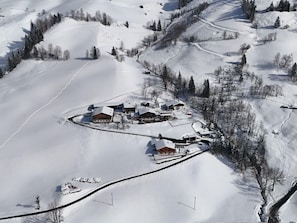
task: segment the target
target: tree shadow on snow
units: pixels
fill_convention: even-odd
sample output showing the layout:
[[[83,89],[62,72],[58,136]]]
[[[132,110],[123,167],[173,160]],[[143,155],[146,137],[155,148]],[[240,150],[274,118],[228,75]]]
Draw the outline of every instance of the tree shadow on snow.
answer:
[[[147,149],[146,150],[145,154],[148,155],[156,155],[157,153],[155,149],[151,144],[149,141],[146,146]]]
[[[85,123],[85,122],[88,123],[92,121],[92,112],[89,112],[84,115],[83,116],[80,122]]]
[[[288,79],[288,75],[286,74],[269,74],[269,79],[273,81],[277,81],[286,82]]]
[[[31,204],[18,204],[15,206],[19,207],[28,208],[33,208],[35,207]]]
[[[221,15],[219,19],[217,20],[219,21],[232,20],[230,19],[234,20],[241,19],[246,19],[246,15],[243,13],[241,8],[237,8],[233,10],[225,13]]]
[[[87,61],[94,60],[91,58],[81,57],[77,57],[73,59],[79,60],[83,60]]]
[[[261,199],[260,191],[259,187],[255,184],[252,184],[252,182],[244,181],[244,179],[239,177],[241,176],[239,174],[238,176],[233,182],[233,183],[240,191],[239,193],[249,197],[250,201],[259,202]],[[252,177],[251,179],[253,179]]]
[[[178,5],[176,1],[171,1],[169,2],[164,4],[163,9],[165,11],[173,11],[177,9],[178,7]]]

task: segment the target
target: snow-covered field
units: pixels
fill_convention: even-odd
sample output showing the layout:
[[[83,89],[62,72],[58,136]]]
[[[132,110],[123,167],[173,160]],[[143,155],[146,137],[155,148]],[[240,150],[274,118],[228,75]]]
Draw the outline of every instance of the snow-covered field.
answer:
[[[7,53],[21,45],[22,39],[39,12],[44,9],[53,13],[60,12],[65,13],[82,8],[91,14],[99,10],[111,16],[116,21],[110,26],[104,26],[100,23],[77,21],[68,18],[48,31],[40,44],[46,48],[50,42],[70,51],[70,59],[66,61],[44,61],[31,59],[24,61],[12,72],[0,79],[0,121],[1,125],[0,138],[0,218],[18,214],[35,212],[35,197],[39,194],[41,210],[47,210],[48,204],[56,200],[61,205],[72,201],[101,185],[123,178],[155,170],[169,164],[155,165],[146,154],[149,137],[125,135],[97,131],[75,125],[65,120],[70,116],[87,112],[88,105],[117,101],[126,101],[141,100],[141,91],[144,79],[148,77],[143,74],[144,68],[133,58],[127,58],[122,62],[118,62],[110,53],[113,46],[120,47],[122,41],[127,49],[138,46],[143,38],[153,32],[143,28],[148,22],[160,19],[165,22],[170,12],[176,8],[177,0],[98,0],[94,1],[74,0],[35,1],[31,0],[2,0],[0,4],[0,38],[0,62],[2,67]],[[253,180],[234,171],[231,164],[222,157],[216,157],[208,153],[204,153],[189,160],[165,170],[111,186],[64,210],[64,223],[90,222],[259,222],[257,213],[262,202],[259,189]],[[286,191],[296,176],[296,111],[280,109],[280,105],[294,103],[296,99],[296,86],[286,81],[286,70],[276,70],[271,63],[276,53],[286,54],[291,53],[297,59],[297,52],[294,48],[297,24],[291,21],[296,17],[296,12],[281,14],[282,22],[290,24],[290,29],[277,29],[277,41],[262,46],[257,39],[274,30],[262,29],[256,30],[243,18],[239,0],[229,1],[210,1],[210,6],[202,15],[203,19],[189,27],[183,35],[199,34],[201,39],[213,38],[207,41],[191,44],[180,42],[161,50],[148,49],[141,54],[140,59],[149,61],[157,65],[165,63],[176,71],[180,71],[186,77],[193,76],[197,84],[208,78],[213,81],[212,72],[219,66],[239,61],[240,57],[237,53],[241,44],[248,43],[252,46],[247,55],[249,69],[262,77],[265,83],[276,83],[283,86],[283,96],[251,101],[253,108],[267,130],[268,155],[270,164],[281,167],[287,176],[285,186],[278,186],[272,196],[276,199]],[[194,133],[191,125],[200,115],[194,113],[194,119],[179,120],[174,123],[163,123],[142,125],[132,130],[149,135],[165,135],[171,137],[180,137],[184,134]],[[103,180],[98,184],[73,183],[82,188],[81,192],[63,196],[56,188],[69,181],[74,177],[99,177]],[[297,221],[296,208],[296,195],[282,208],[280,217],[286,221]],[[97,60],[84,60],[86,50],[95,45],[100,49],[102,56]],[[274,22],[277,12],[271,12],[265,17],[259,17],[259,27],[266,27],[269,22]],[[218,40],[224,31],[239,33],[239,38],[231,40]],[[6,220],[2,222],[40,222],[38,218]],[[262,8],[271,2],[262,0],[258,2]],[[195,0],[190,4],[197,4],[203,1]],[[122,24],[129,21],[129,29]],[[272,130],[278,131],[278,135],[272,133]],[[164,93],[161,97],[169,97]]]

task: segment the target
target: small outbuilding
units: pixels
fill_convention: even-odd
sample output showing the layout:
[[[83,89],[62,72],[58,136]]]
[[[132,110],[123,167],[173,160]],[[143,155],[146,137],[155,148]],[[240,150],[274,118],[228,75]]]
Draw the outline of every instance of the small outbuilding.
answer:
[[[92,121],[95,123],[108,123],[112,121],[114,112],[114,109],[111,108],[106,106],[102,106],[95,109],[94,110],[92,114]]]
[[[164,139],[153,139],[152,141],[151,139],[151,144],[156,150],[158,154],[163,155],[167,155],[174,154],[178,151],[177,150],[175,146],[175,142],[174,144],[172,141]]]
[[[164,110],[178,110],[183,107],[184,107],[184,103],[183,103],[180,101],[168,101],[160,107]]]

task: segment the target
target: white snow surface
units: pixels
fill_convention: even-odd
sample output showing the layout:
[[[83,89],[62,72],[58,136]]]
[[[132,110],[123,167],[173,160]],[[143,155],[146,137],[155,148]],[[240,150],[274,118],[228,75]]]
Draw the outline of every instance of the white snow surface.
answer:
[[[76,176],[101,178],[99,185],[130,176],[158,169],[169,164],[155,165],[146,154],[147,145],[151,138],[96,131],[76,125],[65,120],[68,116],[86,112],[89,105],[122,100],[126,101],[139,100],[144,79],[143,68],[134,58],[127,58],[121,63],[115,60],[110,54],[112,46],[119,47],[122,41],[127,49],[138,46],[143,38],[153,33],[143,27],[149,21],[160,19],[165,22],[170,10],[174,10],[177,3],[173,0],[87,0],[55,0],[51,1],[15,0],[2,0],[0,4],[0,27],[0,56],[5,57],[8,52],[19,47],[27,29],[42,9],[52,13],[60,12],[65,13],[82,8],[93,15],[97,10],[106,13],[115,19],[115,23],[107,27],[99,23],[76,21],[67,19],[49,30],[40,44],[47,48],[48,44],[58,45],[70,51],[71,59],[67,61],[44,61],[31,59],[24,61],[13,71],[0,80],[0,121],[1,125],[0,138],[0,218],[11,215],[34,212],[36,194],[40,196],[41,211],[47,209],[48,204],[56,200],[61,204],[65,204],[78,198],[97,187],[97,184],[80,184],[81,192],[62,197],[60,193],[56,191],[59,186]],[[64,210],[64,223],[93,222],[259,222],[257,213],[262,201],[256,183],[233,170],[232,165],[223,158],[214,156],[209,153],[203,154],[163,171],[109,187]],[[285,193],[296,175],[296,112],[291,110],[281,110],[279,105],[295,103],[296,99],[296,86],[287,81],[286,70],[277,70],[272,64],[273,57],[278,51],[282,54],[292,53],[297,58],[295,46],[297,24],[291,20],[296,18],[296,12],[279,14],[284,22],[290,24],[290,29],[277,29],[277,41],[263,45],[259,44],[258,39],[273,31],[268,29],[255,30],[243,17],[238,0],[210,1],[210,6],[202,15],[203,19],[189,27],[183,35],[200,34],[199,38],[209,40],[189,45],[179,41],[174,45],[161,50],[147,49],[140,56],[140,61],[147,60],[157,65],[166,63],[176,72],[180,71],[186,77],[193,76],[197,84],[207,78],[213,80],[212,72],[219,66],[239,61],[238,49],[242,43],[248,43],[252,46],[247,55],[250,70],[261,76],[265,83],[275,83],[283,86],[283,97],[251,101],[254,110],[267,131],[267,142],[269,163],[281,168],[287,176],[286,185],[277,187],[272,197],[276,198]],[[162,134],[171,137],[180,137],[185,134],[193,134],[190,120],[180,120],[170,123],[150,124],[139,126],[131,130],[150,135]],[[296,221],[296,194],[281,210],[280,218],[286,221]],[[99,48],[102,55],[99,60],[84,60],[85,53],[93,44]],[[263,17],[258,17],[259,27],[267,27],[273,23],[278,13],[272,12]],[[232,40],[218,40],[224,31],[232,33],[239,32],[239,38]],[[258,0],[259,8],[269,6],[270,1]],[[2,222],[28,222],[27,218],[7,220]],[[199,0],[194,0],[189,6],[203,2]],[[128,30],[123,24],[127,21],[131,24]],[[4,58],[0,62],[3,68]],[[280,134],[273,134],[273,129]],[[34,217],[31,221],[39,222]]]

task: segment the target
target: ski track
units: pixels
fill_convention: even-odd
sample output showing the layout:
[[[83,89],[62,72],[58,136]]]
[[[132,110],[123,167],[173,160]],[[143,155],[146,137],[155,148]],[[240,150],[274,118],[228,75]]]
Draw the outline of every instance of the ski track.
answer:
[[[293,111],[294,110],[290,109],[290,112],[285,120],[281,123],[280,128],[282,130],[284,125],[285,125],[287,121],[291,118]]]
[[[225,58],[226,56],[215,52],[213,51],[208,50],[201,47],[202,46],[197,43],[191,43],[191,45],[193,45],[198,48],[198,49],[202,51],[216,56],[221,58]]]
[[[199,16],[199,20],[203,23],[215,28],[221,30],[225,31],[236,32],[242,34],[250,34],[249,32],[245,32],[241,30],[237,30],[221,26],[218,25],[213,22],[210,21],[204,18],[200,17]]]
[[[90,61],[86,63],[78,70],[78,71],[73,74],[71,78],[64,86],[50,101],[39,108],[29,115],[29,117],[20,125],[18,129],[14,132],[0,145],[0,149],[2,149],[25,127],[34,116],[42,110],[49,106],[50,105],[67,89],[78,74],[90,63],[92,62]]]

